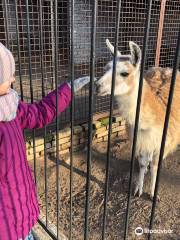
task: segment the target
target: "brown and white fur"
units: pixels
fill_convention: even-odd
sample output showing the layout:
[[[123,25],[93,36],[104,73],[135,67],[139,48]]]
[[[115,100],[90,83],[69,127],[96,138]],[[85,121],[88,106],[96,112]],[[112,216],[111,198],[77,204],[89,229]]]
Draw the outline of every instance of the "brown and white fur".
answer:
[[[167,102],[171,78],[172,70],[168,68],[162,69],[164,68],[150,68],[144,75],[144,80],[139,123],[136,153],[136,157],[138,158],[140,171],[134,194],[141,196],[143,189],[144,176],[147,170],[148,165],[150,164],[151,180],[151,187],[150,191],[151,197],[153,197],[155,185],[159,155],[161,141],[166,109]],[[118,50],[117,55],[116,75],[115,82],[115,90],[114,94],[119,108],[120,114],[126,119],[128,126],[128,131],[131,141],[133,136],[138,91],[140,72],[141,54],[141,50],[138,45],[133,42],[129,42],[130,50],[130,55],[122,55]],[[165,150],[164,158],[170,153],[174,151],[180,142],[180,72],[177,72],[176,79],[176,83],[170,118]],[[107,64],[105,69],[106,71],[104,75],[97,81],[97,94],[100,96],[111,95],[111,88],[113,65],[112,61]],[[114,55],[114,47],[107,39],[106,41],[107,46]]]

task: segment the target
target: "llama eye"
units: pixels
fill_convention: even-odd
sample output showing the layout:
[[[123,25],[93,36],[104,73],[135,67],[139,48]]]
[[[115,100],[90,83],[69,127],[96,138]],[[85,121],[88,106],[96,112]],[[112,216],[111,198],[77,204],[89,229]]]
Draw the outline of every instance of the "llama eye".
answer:
[[[130,74],[126,72],[122,72],[119,74],[123,77],[126,77]]]

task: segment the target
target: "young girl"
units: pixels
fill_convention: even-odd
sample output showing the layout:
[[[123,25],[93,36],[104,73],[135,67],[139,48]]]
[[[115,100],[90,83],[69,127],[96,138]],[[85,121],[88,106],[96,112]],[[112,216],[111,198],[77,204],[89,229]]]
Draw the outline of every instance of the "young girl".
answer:
[[[51,92],[38,103],[28,104],[19,100],[18,94],[14,90],[10,88],[11,84],[15,81],[14,75],[15,71],[15,62],[11,53],[4,45],[0,43],[0,240],[7,240],[34,239],[30,232],[33,226],[37,221],[39,213],[39,210],[34,182],[31,170],[28,164],[26,156],[26,149],[22,131],[26,128],[30,129],[37,128],[41,128],[50,123],[56,116],[56,90]],[[67,108],[71,100],[71,83],[63,83],[58,89],[58,113],[60,113]],[[89,76],[74,80],[74,91],[77,91],[89,82]]]

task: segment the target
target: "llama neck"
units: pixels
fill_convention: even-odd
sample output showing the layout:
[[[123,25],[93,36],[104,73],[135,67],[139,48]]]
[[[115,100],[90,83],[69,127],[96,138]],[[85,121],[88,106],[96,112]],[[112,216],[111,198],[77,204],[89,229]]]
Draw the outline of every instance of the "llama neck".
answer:
[[[141,114],[140,118],[141,126],[142,128],[146,128],[147,124],[151,123],[151,125],[161,125],[161,124],[164,120],[165,108],[163,104],[161,104],[156,97],[147,83],[146,80],[142,80],[144,81],[143,86],[143,90],[141,100]],[[129,125],[134,126],[135,120],[136,109],[138,93],[138,86],[135,86],[134,90],[128,95],[124,95],[116,97],[120,113],[125,120],[126,120]],[[158,115],[156,114],[159,113]]]
[[[122,117],[126,120],[128,124],[133,125],[134,125],[135,117],[136,107],[138,92],[138,86],[136,86],[132,92],[130,94],[126,95],[116,96],[116,98],[118,105],[119,110]]]

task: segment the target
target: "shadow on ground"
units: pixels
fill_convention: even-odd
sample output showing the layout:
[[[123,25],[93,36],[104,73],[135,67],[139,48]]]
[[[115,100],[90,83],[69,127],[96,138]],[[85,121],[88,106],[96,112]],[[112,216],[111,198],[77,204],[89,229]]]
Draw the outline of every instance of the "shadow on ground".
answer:
[[[109,175],[107,207],[106,237],[107,240],[119,240],[123,239],[125,217],[126,213],[128,186],[130,159],[130,150],[128,142],[119,143],[118,140],[112,143],[111,150],[111,157]],[[44,165],[44,161],[40,159],[37,165],[37,184],[39,199],[41,207],[41,212],[45,214],[47,205],[48,218],[51,223],[57,224],[57,165],[59,169],[59,179],[58,183],[59,187],[59,223],[60,229],[67,237],[69,233],[70,221],[70,160],[68,155],[57,162],[55,158],[48,159],[47,170],[47,201],[45,195],[45,186],[44,182],[45,176]],[[154,223],[154,229],[164,229],[174,231],[170,234],[154,234],[152,239],[178,239],[180,232],[180,200],[180,179],[179,175],[180,171],[180,149],[176,153],[166,159],[163,164],[159,193],[161,200],[157,205]],[[89,240],[95,240],[101,239],[103,223],[105,179],[107,154],[107,143],[100,143],[93,146],[92,151],[91,173],[90,182],[89,207]],[[84,239],[84,232],[86,197],[87,163],[87,151],[85,150],[78,153],[74,154],[73,161],[72,195],[73,199],[73,223],[72,227],[73,239],[78,240]],[[147,239],[147,234],[144,234],[139,237],[136,236],[134,231],[136,227],[148,228],[152,202],[149,197],[149,183],[150,178],[149,172],[145,178],[144,192],[141,198],[132,197],[131,202],[131,208],[129,222],[129,239]],[[134,181],[136,180],[138,169],[138,165],[136,162],[135,167]]]

